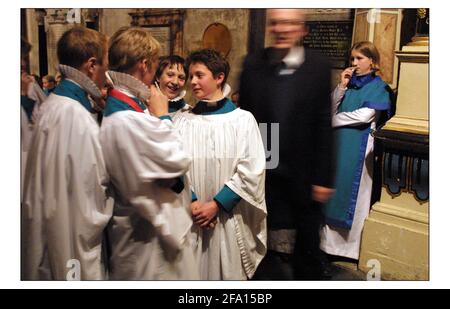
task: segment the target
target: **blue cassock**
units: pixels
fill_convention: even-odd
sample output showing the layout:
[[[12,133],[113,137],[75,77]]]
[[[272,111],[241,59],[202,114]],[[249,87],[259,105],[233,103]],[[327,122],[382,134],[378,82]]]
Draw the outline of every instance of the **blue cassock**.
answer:
[[[364,162],[368,138],[371,130],[370,123],[357,126],[345,126],[335,128],[336,154],[336,168],[335,185],[336,191],[334,195],[324,207],[325,220],[327,224],[341,228],[350,229],[352,225]],[[364,107],[371,108],[376,110],[389,112],[391,107],[389,87],[385,84],[381,78],[372,74],[361,76],[353,76],[343,99],[339,107],[338,112],[351,112]]]

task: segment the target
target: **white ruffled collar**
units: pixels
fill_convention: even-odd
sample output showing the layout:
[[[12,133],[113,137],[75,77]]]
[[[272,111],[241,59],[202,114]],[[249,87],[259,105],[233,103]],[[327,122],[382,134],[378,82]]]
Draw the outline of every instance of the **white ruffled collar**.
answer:
[[[106,75],[112,84],[114,88],[125,91],[141,100],[141,101],[146,102],[149,98],[151,93],[149,87],[141,81],[129,74],[115,71],[106,71]]]
[[[63,77],[71,80],[75,82],[93,98],[97,99],[101,98],[101,91],[97,86],[87,75],[80,71],[72,67],[67,65],[59,64],[58,69],[62,76]]]
[[[173,99],[169,99],[169,102],[175,102],[180,100],[184,98],[186,94],[186,90],[182,90],[180,93],[180,95]]]
[[[212,100],[199,100],[202,102],[206,102],[208,106],[215,106],[218,104],[216,103],[220,101],[223,99],[228,96],[231,91],[231,88],[229,84],[227,83],[226,83],[223,88],[222,92],[222,96],[218,99]]]

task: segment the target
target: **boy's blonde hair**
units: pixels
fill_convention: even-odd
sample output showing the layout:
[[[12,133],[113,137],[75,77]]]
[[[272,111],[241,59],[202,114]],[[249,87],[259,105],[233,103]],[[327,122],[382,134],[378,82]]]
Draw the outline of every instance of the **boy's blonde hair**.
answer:
[[[133,27],[125,27],[118,30],[110,39],[109,56],[109,69],[115,71],[122,72],[126,72],[134,67],[141,60],[146,59],[151,62],[157,60],[160,49],[160,45],[156,39],[150,34],[150,32],[141,28]]]
[[[71,66],[77,69],[91,57],[95,57],[102,66],[107,50],[107,37],[103,34],[97,31],[81,26],[75,26],[75,27],[65,32],[59,40],[57,44],[57,53],[60,64]]]

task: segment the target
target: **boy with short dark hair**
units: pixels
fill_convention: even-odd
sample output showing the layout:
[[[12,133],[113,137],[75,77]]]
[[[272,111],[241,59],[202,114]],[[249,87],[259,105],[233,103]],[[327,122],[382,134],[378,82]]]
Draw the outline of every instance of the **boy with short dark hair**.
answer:
[[[187,60],[193,95],[199,101],[191,112],[184,112],[176,122],[184,143],[185,150],[191,154],[193,162],[188,174],[192,183],[194,201],[191,206],[194,222],[193,233],[196,244],[195,248],[201,270],[202,280],[244,280],[252,277],[266,250],[266,210],[264,192],[265,154],[258,126],[252,114],[237,108],[230,100],[225,97],[223,91],[229,71],[229,65],[225,58],[214,50],[207,49],[192,53]]]

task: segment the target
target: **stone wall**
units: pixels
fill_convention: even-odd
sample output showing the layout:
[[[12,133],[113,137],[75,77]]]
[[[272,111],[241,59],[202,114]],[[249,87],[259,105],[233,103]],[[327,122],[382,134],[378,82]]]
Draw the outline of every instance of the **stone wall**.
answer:
[[[101,9],[100,15],[99,30],[103,33],[110,37],[120,28],[124,26],[130,26],[131,22],[131,17],[128,13],[132,10],[123,8],[125,9]]]
[[[393,89],[397,88],[399,64],[394,52],[400,48],[400,35],[402,16],[402,9],[356,9],[353,42],[366,41],[372,41],[377,48],[380,54],[380,73],[384,81]]]
[[[187,9],[184,17],[183,34],[183,52],[181,56],[185,57],[191,52],[202,48],[202,41],[204,32],[209,25],[215,23],[220,23],[226,26],[231,34],[232,41],[231,50],[227,58],[230,63],[231,69],[228,81],[233,91],[237,90],[239,81],[238,81],[241,70],[243,58],[247,54],[248,48],[247,44],[248,40],[249,9]],[[100,16],[100,31],[110,36],[122,26],[129,26],[132,20],[129,14],[133,10],[129,9],[102,9]],[[187,99],[189,103],[193,103],[188,91]]]
[[[232,40],[230,53],[228,55],[228,59],[231,68],[228,80],[233,92],[238,89],[239,83],[239,78],[242,67],[242,62],[248,50],[247,41],[248,43],[249,13],[249,9],[188,9],[185,16],[183,44],[184,48],[184,56],[195,50],[202,48],[202,43],[203,33],[210,24],[215,23],[220,23],[226,26],[230,32]],[[189,98],[189,103],[193,100]]]

